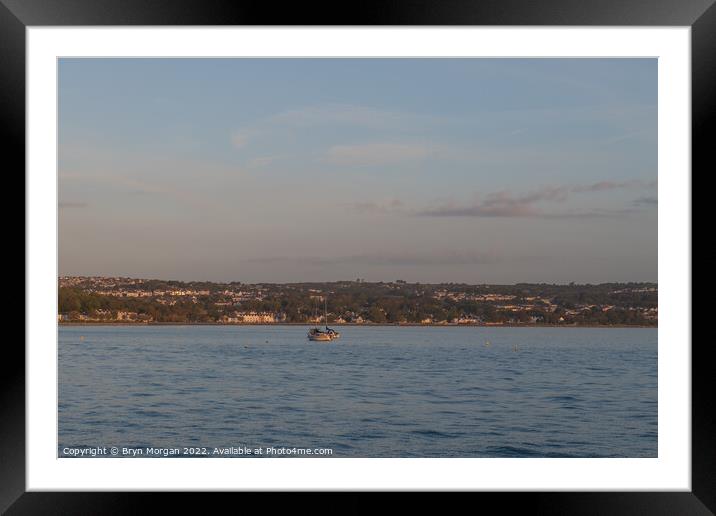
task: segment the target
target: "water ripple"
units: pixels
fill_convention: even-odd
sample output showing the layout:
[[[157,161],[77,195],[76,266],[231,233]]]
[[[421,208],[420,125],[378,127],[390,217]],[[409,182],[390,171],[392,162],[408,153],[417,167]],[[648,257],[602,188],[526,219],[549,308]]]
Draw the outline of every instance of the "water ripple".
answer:
[[[225,446],[330,447],[338,457],[657,457],[657,329],[343,327],[341,340],[321,347],[306,341],[303,327],[177,327],[61,327],[59,333],[59,446]]]

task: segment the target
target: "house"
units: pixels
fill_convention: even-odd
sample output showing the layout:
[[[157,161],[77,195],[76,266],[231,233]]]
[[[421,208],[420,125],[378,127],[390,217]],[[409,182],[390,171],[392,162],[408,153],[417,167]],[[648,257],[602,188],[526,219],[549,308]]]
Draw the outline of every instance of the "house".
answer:
[[[268,312],[237,312],[237,316],[241,318],[241,322],[249,324],[272,323],[276,322],[276,315]]]

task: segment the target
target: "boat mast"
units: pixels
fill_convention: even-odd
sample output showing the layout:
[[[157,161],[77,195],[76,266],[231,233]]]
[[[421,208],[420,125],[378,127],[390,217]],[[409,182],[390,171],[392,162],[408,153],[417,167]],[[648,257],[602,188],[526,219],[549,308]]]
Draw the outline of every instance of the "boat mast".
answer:
[[[318,301],[314,299],[315,302],[313,308],[314,308],[313,312],[313,316],[314,320],[315,328],[318,329],[318,324],[317,324],[319,320],[318,317]]]

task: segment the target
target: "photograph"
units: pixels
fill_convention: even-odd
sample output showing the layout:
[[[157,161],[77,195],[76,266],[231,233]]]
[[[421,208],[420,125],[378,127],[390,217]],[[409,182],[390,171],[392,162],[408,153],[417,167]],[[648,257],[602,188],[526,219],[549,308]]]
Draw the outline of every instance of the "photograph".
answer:
[[[122,458],[316,458],[659,458],[658,282],[659,60],[655,57],[57,57],[57,459]]]

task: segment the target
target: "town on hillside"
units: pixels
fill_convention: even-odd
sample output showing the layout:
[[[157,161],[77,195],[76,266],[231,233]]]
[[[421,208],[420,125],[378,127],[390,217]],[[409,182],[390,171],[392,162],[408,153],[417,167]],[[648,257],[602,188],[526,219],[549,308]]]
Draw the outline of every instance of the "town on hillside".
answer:
[[[65,276],[59,278],[58,319],[59,323],[160,323],[217,324],[282,324],[297,323],[477,325],[611,325],[658,326],[658,289],[655,283],[556,284],[475,285],[456,283],[426,284],[398,280],[391,282],[367,282],[361,279],[325,283],[249,284],[242,283],[188,282],[116,277],[87,277]]]

